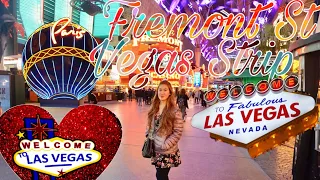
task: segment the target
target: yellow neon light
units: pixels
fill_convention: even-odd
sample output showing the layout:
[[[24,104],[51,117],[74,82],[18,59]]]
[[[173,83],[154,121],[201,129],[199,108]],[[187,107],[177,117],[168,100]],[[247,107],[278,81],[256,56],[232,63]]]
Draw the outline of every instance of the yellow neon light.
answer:
[[[86,51],[78,48],[72,47],[61,46],[59,47],[52,47],[38,52],[32,55],[26,62],[24,66],[23,73],[24,78],[27,79],[27,74],[33,65],[43,60],[51,57],[62,56],[73,56],[84,60],[87,61],[95,67],[95,62],[90,61],[89,58],[89,52]]]

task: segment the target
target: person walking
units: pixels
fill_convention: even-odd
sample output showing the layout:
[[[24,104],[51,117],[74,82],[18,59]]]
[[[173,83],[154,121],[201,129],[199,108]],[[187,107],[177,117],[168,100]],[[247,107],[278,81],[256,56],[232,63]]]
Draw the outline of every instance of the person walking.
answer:
[[[129,101],[132,101],[132,89],[130,87],[128,91],[129,97]]]
[[[200,91],[198,90],[196,90],[195,95],[195,104],[198,104],[200,99]]]
[[[183,129],[184,124],[182,118],[182,114],[178,107],[176,106],[174,93],[171,85],[167,80],[160,82],[160,83],[155,93],[155,95],[151,105],[151,108],[148,113],[147,136],[153,136],[154,140],[155,148],[155,155],[151,159],[151,164],[155,166],[156,170],[156,176],[157,180],[169,180],[169,172],[172,167],[177,167],[181,164],[181,160],[180,151],[178,147],[178,143],[182,135]]]
[[[201,106],[204,107],[205,107],[204,94],[206,93],[201,90],[200,93]]]
[[[146,90],[144,87],[141,92],[141,95],[143,103],[146,104],[147,95],[146,94]]]
[[[191,98],[192,98],[193,93],[190,89],[188,97]]]
[[[90,105],[93,101],[93,104],[97,104],[97,98],[95,94],[93,93],[95,93],[95,89],[92,89],[88,95],[88,98]]]
[[[186,94],[186,93],[185,89],[181,89],[181,90],[177,98],[177,102],[178,106],[182,113],[182,117],[185,122],[186,111],[186,107],[187,108],[189,109],[188,104],[189,97]]]
[[[138,104],[138,106],[142,106],[142,90],[141,89],[139,90],[134,91],[136,92],[136,96]]]

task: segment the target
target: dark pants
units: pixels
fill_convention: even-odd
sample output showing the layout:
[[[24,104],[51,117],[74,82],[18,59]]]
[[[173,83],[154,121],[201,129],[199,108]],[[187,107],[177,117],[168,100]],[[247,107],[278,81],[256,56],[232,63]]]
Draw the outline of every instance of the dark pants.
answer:
[[[156,174],[157,180],[169,180],[168,173],[169,175],[170,168],[156,168],[156,172],[157,170]]]
[[[197,97],[195,97],[195,103],[198,104],[199,100],[199,98]]]

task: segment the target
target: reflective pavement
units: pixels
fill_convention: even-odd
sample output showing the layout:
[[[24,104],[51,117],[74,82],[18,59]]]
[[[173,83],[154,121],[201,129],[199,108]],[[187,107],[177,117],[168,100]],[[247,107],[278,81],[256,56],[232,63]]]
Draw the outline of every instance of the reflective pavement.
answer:
[[[182,164],[178,167],[171,169],[169,176],[171,180],[261,180],[271,179],[248,154],[246,150],[242,148],[236,147],[220,142],[216,142],[209,137],[209,133],[192,127],[190,121],[193,114],[204,109],[199,105],[195,105],[190,99],[189,103],[190,109],[187,110],[187,119],[185,123],[184,132],[182,137],[179,143],[179,147],[181,152]],[[150,105],[138,106],[135,100],[131,102],[126,101],[122,102],[106,102],[97,104],[107,108],[116,114],[122,125],[123,133],[122,142],[116,155],[105,171],[100,175],[99,180],[150,180],[155,179],[155,168],[151,165],[150,160],[142,157],[141,152],[142,147],[145,137],[146,116]],[[12,180],[19,179],[7,165],[1,156],[0,163],[0,180]],[[51,113],[59,124],[62,119],[71,109],[69,108],[44,108]]]

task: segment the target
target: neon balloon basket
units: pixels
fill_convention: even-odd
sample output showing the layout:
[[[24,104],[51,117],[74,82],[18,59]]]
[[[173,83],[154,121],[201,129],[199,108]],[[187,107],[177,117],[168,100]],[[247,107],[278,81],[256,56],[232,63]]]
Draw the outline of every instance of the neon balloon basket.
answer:
[[[91,62],[89,59],[89,54],[94,47],[97,46],[97,42],[93,36],[83,28],[76,24],[70,23],[68,19],[64,21],[55,22],[44,25],[36,30],[29,38],[22,53],[23,65],[23,75],[28,85],[41,99],[48,100],[57,100],[62,99],[79,100],[87,95],[95,86],[97,79],[94,75],[95,62]]]

